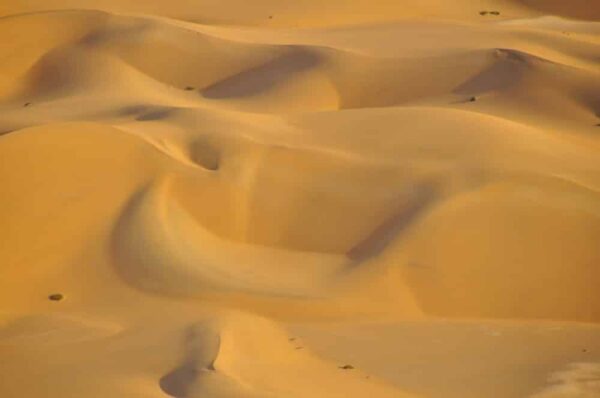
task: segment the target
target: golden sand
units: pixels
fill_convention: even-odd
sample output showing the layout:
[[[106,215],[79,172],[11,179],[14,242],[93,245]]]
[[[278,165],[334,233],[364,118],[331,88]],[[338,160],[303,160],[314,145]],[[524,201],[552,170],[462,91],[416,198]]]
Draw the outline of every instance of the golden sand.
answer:
[[[160,0],[1,0],[0,7],[0,398],[337,398],[431,397],[436,398],[600,398],[600,2],[593,0],[328,0]]]

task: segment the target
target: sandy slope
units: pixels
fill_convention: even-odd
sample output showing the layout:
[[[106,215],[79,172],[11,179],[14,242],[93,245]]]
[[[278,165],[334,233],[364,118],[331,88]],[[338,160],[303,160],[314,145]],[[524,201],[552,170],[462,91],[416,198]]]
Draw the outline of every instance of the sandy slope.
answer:
[[[143,1],[17,0],[0,4],[0,397],[138,397],[214,398],[334,397],[589,398],[600,397],[600,99],[600,2],[582,1],[492,0],[363,1],[199,0]],[[47,299],[60,292],[61,302]]]

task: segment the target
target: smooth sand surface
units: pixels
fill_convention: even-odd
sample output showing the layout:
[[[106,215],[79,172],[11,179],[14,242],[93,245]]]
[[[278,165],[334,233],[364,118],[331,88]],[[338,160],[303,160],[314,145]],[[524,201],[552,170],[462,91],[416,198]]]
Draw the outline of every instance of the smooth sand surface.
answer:
[[[600,2],[593,0],[328,0],[160,0],[13,0],[0,3],[0,398],[126,397],[131,398],[354,398],[421,397],[444,398],[600,398]]]

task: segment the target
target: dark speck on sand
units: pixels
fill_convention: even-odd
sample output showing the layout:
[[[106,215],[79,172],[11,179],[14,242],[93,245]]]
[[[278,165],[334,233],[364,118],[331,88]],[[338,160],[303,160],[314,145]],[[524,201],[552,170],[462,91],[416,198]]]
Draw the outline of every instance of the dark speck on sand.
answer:
[[[54,301],[59,301],[63,299],[65,297],[61,294],[57,293],[56,294],[52,294],[48,296],[49,300]]]

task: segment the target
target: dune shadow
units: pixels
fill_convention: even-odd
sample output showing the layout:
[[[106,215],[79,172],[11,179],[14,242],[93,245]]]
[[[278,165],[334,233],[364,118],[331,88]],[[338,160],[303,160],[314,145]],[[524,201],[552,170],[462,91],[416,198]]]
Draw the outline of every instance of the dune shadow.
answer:
[[[150,108],[148,105],[129,105],[131,106],[126,106],[118,109],[117,111],[116,109],[115,115],[121,117],[129,117],[136,116],[145,112]]]
[[[496,59],[493,64],[476,75],[471,77],[453,90],[454,94],[469,96],[490,92],[502,90],[516,84],[521,80],[524,68],[528,66],[526,55],[516,51],[510,50],[498,49],[496,52]]]
[[[316,54],[299,48],[294,48],[293,50],[277,58],[259,66],[246,70],[224,80],[218,82],[206,88],[202,91],[202,95],[206,98],[213,99],[221,99],[252,96],[263,92],[287,79],[293,74],[311,68],[318,64],[319,58]]]
[[[220,152],[216,146],[211,143],[208,139],[201,137],[194,142],[191,147],[190,154],[191,160],[196,164],[207,170],[214,171],[219,170],[221,159]]]
[[[392,240],[400,235],[407,229],[435,202],[437,191],[436,187],[432,184],[423,184],[415,189],[408,199],[404,200],[400,209],[392,216],[385,220],[373,230],[361,241],[354,246],[346,253],[347,257],[356,262],[361,262],[382,252]]]
[[[161,120],[166,118],[173,113],[173,108],[165,107],[156,107],[150,109],[150,110],[139,115],[136,118],[137,121],[152,121]]]
[[[166,118],[175,111],[176,108],[141,104],[137,104],[135,105],[125,106],[114,111],[113,115],[119,117],[134,117],[138,121],[150,121],[161,120]]]
[[[203,372],[210,372],[215,370],[214,365],[218,353],[220,342],[219,334],[209,331],[200,332],[193,326],[186,331],[186,335],[184,341],[184,355],[182,361],[179,365],[159,379],[159,386],[163,392],[172,397],[179,398],[186,398],[190,396],[191,391]]]
[[[117,40],[124,36],[133,36],[138,35],[151,28],[152,24],[146,21],[135,20],[135,22],[131,25],[112,26],[108,28],[104,26],[93,30],[85,35],[79,40],[79,44],[82,45],[92,47],[101,45],[111,40]]]
[[[138,208],[142,205],[145,198],[149,193],[152,187],[150,182],[132,194],[124,204],[117,219],[112,231],[110,243],[110,249],[114,260],[113,265],[117,274],[127,283],[136,287],[136,277],[135,273],[131,272],[130,267],[124,265],[130,264],[134,261],[130,257],[132,254],[128,249],[130,238],[133,232],[130,229],[130,224],[134,215]],[[138,254],[133,253],[134,257]]]

